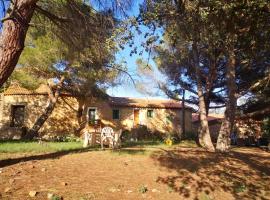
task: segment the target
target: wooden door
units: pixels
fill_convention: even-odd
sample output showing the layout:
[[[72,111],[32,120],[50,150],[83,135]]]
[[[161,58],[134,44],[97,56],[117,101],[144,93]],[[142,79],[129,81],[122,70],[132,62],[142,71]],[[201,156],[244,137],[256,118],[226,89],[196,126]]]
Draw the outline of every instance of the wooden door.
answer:
[[[139,110],[137,109],[135,110],[134,111],[134,126],[140,125],[139,124]]]

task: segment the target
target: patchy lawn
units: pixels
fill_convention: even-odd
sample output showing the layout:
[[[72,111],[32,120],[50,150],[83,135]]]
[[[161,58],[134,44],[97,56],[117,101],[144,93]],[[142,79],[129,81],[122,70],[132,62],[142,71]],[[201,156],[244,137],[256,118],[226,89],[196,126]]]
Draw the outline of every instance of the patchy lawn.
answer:
[[[40,144],[34,141],[0,141],[0,160],[4,160],[12,158],[16,158],[27,157],[33,155],[41,155],[49,153],[58,153],[63,154],[75,152],[79,152],[88,151],[89,149],[93,149],[97,150],[101,147],[98,146],[94,148],[90,147],[86,149],[82,147],[83,143],[82,141],[64,142],[44,142]],[[128,152],[129,147],[135,148],[133,147],[139,148],[137,147],[144,148],[142,147],[148,148],[148,151],[144,153],[150,153],[150,147],[154,148],[158,147],[161,148],[169,148],[163,142],[157,141],[141,141],[135,142],[129,142],[122,144],[126,151],[116,152],[119,153],[124,154]],[[196,142],[189,140],[185,140],[180,143],[173,145],[173,147],[197,147]]]
[[[213,199],[270,199],[270,154],[256,148],[238,148],[227,154],[210,153],[198,148],[187,148],[190,143],[167,147],[162,144],[133,143],[118,151],[90,149],[69,149],[44,153],[32,151],[24,154],[18,153],[6,153],[10,159],[1,159],[0,164],[0,199],[29,199],[28,191],[38,191],[37,195],[31,199],[46,199],[49,192],[70,200],[104,199],[159,199],[163,200],[196,199],[202,200]]]
[[[74,151],[82,149],[82,142],[47,142],[40,144],[38,142],[22,141],[0,141],[0,160],[11,158],[21,157],[33,155],[48,153],[57,152],[67,152]]]
[[[78,149],[82,147],[82,142],[42,142],[40,145],[38,142],[26,141],[0,141],[0,153],[17,153],[26,152],[43,153],[61,151]]]

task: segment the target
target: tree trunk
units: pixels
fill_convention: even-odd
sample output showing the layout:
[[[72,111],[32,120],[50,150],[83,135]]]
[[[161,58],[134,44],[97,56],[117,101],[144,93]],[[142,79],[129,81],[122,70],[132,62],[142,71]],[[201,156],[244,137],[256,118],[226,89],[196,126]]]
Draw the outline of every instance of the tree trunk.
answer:
[[[185,131],[186,133],[185,128],[185,90],[183,90],[182,105],[182,137],[185,138],[186,136],[186,134]]]
[[[55,93],[51,87],[50,90],[50,91],[48,96],[49,100],[48,104],[43,113],[39,116],[30,130],[29,129],[27,136],[26,134],[26,139],[33,139],[33,138],[38,136],[38,132],[40,129],[44,124],[49,117],[53,111],[58,100],[60,93],[60,89],[56,89]]]
[[[80,97],[77,99],[79,107],[77,113],[78,128],[76,130],[76,135],[79,136],[80,136],[81,132],[85,127],[86,129],[87,122],[83,115],[83,113],[85,105],[84,106],[86,98],[85,97],[81,98]]]
[[[228,95],[229,99],[226,103],[226,107],[225,116],[222,122],[222,124],[219,133],[217,142],[216,149],[221,152],[225,152],[229,150],[230,146],[230,134],[232,133],[235,119],[235,114],[237,103],[236,92],[236,88],[235,67],[235,54],[233,49],[232,47],[229,51],[229,58],[227,67],[226,71],[226,75],[228,91]]]
[[[29,24],[34,12],[37,0],[18,0],[16,1],[12,1],[16,4],[10,3],[10,7],[6,16],[3,20],[3,29],[0,38],[0,88],[9,77],[13,71],[17,63],[22,51],[24,47],[24,43]]]
[[[204,98],[205,100],[206,113],[207,117],[209,113],[210,101],[209,95],[210,96],[209,92],[207,92]]]
[[[199,143],[201,146],[205,148],[209,151],[215,151],[215,149],[211,140],[208,122],[207,118],[207,114],[205,102],[201,77],[199,66],[199,56],[197,48],[196,42],[194,42],[192,47],[193,47],[194,64],[194,68],[196,76],[197,86],[197,91],[199,99],[199,111],[200,123],[199,136],[198,134]]]
[[[200,124],[199,137],[199,141],[200,145],[210,151],[215,151],[213,144],[211,140],[209,128],[207,117],[206,108],[203,94],[202,85],[200,78],[201,77],[197,77],[197,82],[199,101],[199,110]],[[196,75],[199,76],[199,74]],[[198,71],[200,70],[195,70]]]

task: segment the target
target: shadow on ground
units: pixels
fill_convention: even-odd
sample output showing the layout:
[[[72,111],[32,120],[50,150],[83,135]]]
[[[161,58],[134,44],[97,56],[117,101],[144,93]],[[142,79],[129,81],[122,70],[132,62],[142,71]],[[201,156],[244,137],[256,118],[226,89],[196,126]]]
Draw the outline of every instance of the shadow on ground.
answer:
[[[58,159],[63,156],[70,154],[75,154],[92,151],[100,151],[101,149],[97,147],[93,148],[94,147],[90,147],[88,148],[84,148],[69,150],[60,151],[51,153],[49,153],[34,155],[24,156],[16,158],[12,158],[0,160],[0,168],[6,167],[9,166],[23,162],[31,161],[36,160],[56,159]],[[122,148],[124,149],[114,150],[108,149],[105,151],[109,151],[114,154],[123,155],[145,155],[147,151],[145,149],[139,148]]]
[[[269,161],[270,154],[258,150],[252,150],[251,153],[245,152],[233,151],[226,154],[205,152],[204,150],[198,149],[187,149],[169,150],[161,149],[161,151],[157,151],[152,154],[151,157],[156,163],[167,171],[177,175],[164,176],[158,177],[157,182],[165,184],[172,190],[179,193],[183,198],[201,199],[200,194],[204,194],[207,199],[216,198],[210,195],[214,192],[222,191],[225,194],[229,194],[229,198],[242,199],[269,199],[270,193],[270,159]],[[258,151],[261,153],[255,153]]]
[[[110,151],[114,154],[123,155],[143,155],[147,154],[148,151],[144,149],[140,148],[122,148],[124,149],[114,150]]]
[[[93,151],[97,149],[95,148],[80,148],[82,149],[77,149],[60,151],[51,153],[39,154],[37,155],[25,156],[17,158],[12,158],[8,159],[0,160],[0,168],[10,166],[18,163],[30,161],[35,160],[55,159],[57,159],[65,155],[69,154],[80,153],[84,152]]]

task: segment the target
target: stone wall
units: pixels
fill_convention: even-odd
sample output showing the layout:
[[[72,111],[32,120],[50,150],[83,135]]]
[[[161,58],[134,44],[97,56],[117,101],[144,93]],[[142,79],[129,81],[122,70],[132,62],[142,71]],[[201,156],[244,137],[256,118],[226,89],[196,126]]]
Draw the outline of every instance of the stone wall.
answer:
[[[84,109],[83,116],[86,116],[87,112],[87,107],[93,107],[97,108],[97,114],[99,119],[101,119],[102,123],[106,125],[110,126],[116,129],[131,130],[134,126],[134,108],[130,107],[115,107],[111,106],[105,101],[99,101],[92,99],[88,99],[84,105]],[[174,133],[172,132],[180,133],[182,132],[181,128],[182,118],[182,113],[181,109],[172,109],[156,108],[152,109],[154,114],[153,118],[147,118],[147,112],[148,108],[137,108],[140,110],[139,113],[140,124],[147,126],[150,130],[159,132],[164,133]],[[186,120],[185,118],[186,124],[186,131],[192,131],[192,119],[191,110],[186,110]],[[113,109],[119,109],[120,113],[120,119],[113,120],[112,115]],[[167,119],[170,118],[170,120]]]
[[[217,142],[216,141],[218,137],[219,132],[221,125],[221,120],[212,120],[214,121],[210,121],[208,125],[209,125],[210,136],[211,136],[213,142]],[[192,128],[193,132],[197,134],[198,132],[198,128],[199,130],[200,125],[199,121],[197,121],[193,123],[193,127]]]
[[[100,119],[103,125],[111,126],[116,130],[120,129],[127,130],[131,130],[134,126],[134,108],[130,107],[111,107],[107,100],[101,100],[90,98],[84,100],[73,97],[60,97],[58,102],[51,116],[49,117],[40,131],[40,135],[64,135],[74,133],[78,133],[78,129],[83,127],[86,125],[87,117],[87,111],[89,107],[96,108],[97,110],[97,118]],[[10,127],[11,117],[11,105],[25,105],[25,110],[24,125],[27,129],[31,128],[36,119],[41,115],[47,104],[48,99],[47,95],[7,95],[2,96],[0,118],[0,138],[19,138],[21,134],[21,128],[15,127]],[[164,109],[159,108],[154,109],[154,114],[153,118],[147,118],[147,108],[140,108],[140,124],[147,126],[150,130],[165,133],[181,133],[182,113],[181,109]],[[192,130],[191,110],[186,110],[186,130],[187,132]],[[113,109],[119,109],[120,113],[120,119],[113,119],[112,115]]]
[[[45,108],[47,104],[48,97],[45,95],[8,95],[3,97],[2,102],[1,116],[0,123],[0,138],[19,138],[21,134],[21,128],[17,127],[10,127],[11,121],[11,109],[12,105],[25,105],[24,127],[27,129],[31,128],[33,124],[36,120],[41,114]],[[50,117],[49,117],[40,131],[41,135],[47,134],[48,135],[63,135],[73,133],[78,126],[77,114],[78,104],[76,99],[72,97],[65,97],[64,102],[62,97],[60,98],[53,112]]]

